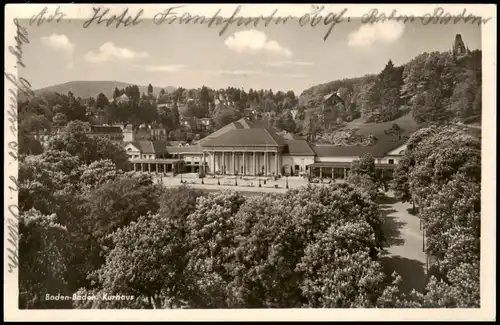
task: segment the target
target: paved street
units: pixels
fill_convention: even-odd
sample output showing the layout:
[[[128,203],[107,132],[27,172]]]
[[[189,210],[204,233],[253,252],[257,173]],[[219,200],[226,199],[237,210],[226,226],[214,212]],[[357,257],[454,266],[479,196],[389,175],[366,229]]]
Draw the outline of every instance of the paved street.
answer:
[[[217,177],[209,176],[203,179],[204,184],[201,184],[201,179],[194,173],[190,174],[182,174],[182,180],[186,182],[186,184],[195,188],[210,190],[217,190],[228,189],[243,192],[283,193],[287,190],[286,185],[287,181],[285,177],[282,178],[275,181],[272,177],[268,177],[265,185],[263,176],[260,180],[261,187],[259,187],[259,177],[251,176],[239,177],[235,180],[234,176]],[[308,183],[307,179],[300,177],[288,177],[288,188],[296,188],[307,185]],[[161,182],[167,186],[177,186],[181,185],[181,175],[177,175],[174,177],[162,177]],[[336,180],[337,183],[344,182],[341,180]],[[315,184],[319,186],[323,184]]]
[[[386,199],[380,204],[384,222],[384,230],[388,240],[386,249],[386,253],[382,260],[387,273],[391,274],[395,270],[404,280],[402,289],[407,292],[414,288],[417,289],[422,289],[425,284],[426,278],[426,256],[423,250],[422,234],[418,217],[411,215],[412,204],[406,203],[402,203],[397,201],[391,192],[389,192]]]

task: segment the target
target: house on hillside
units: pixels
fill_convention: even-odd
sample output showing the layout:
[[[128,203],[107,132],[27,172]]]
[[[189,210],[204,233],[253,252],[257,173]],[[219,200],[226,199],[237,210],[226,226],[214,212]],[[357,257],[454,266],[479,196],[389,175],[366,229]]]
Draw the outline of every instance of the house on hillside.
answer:
[[[124,136],[121,128],[117,126],[97,125],[92,125],[88,135],[94,137],[103,137],[107,138],[112,141],[118,142],[122,142],[124,138]]]
[[[131,124],[128,124],[124,125],[113,125],[121,128],[123,135],[123,141],[126,142],[130,142],[136,140],[134,137],[134,132],[133,128]]]
[[[111,104],[111,102],[122,103],[127,103],[131,100],[130,99],[126,94],[124,94],[120,96],[115,99],[111,99],[110,102]]]
[[[341,112],[345,110],[345,105],[344,100],[340,97],[338,92],[333,92],[328,94],[323,97],[322,105],[322,109],[324,117],[325,128],[327,129],[336,124],[338,118],[341,114]]]
[[[159,125],[143,125],[137,129],[134,133],[134,141],[143,141],[148,140],[152,141],[157,140],[163,140],[163,141],[167,140],[168,134],[167,136],[167,131],[163,126]]]
[[[117,126],[97,125],[92,125],[84,131],[90,137],[103,137],[108,139],[114,142],[123,142],[124,136],[121,128]],[[43,147],[47,147],[48,144],[51,139],[60,135],[63,128],[52,128],[51,130],[46,129],[40,132],[31,133],[31,136],[42,144]]]

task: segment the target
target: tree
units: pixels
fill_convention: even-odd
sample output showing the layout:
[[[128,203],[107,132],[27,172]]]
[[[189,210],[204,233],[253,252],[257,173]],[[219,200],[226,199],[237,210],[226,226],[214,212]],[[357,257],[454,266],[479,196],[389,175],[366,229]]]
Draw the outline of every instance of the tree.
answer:
[[[53,301],[45,298],[45,294],[55,295],[59,294],[64,296],[70,294],[70,292],[66,278],[66,273],[67,255],[66,246],[68,238],[67,231],[64,227],[57,223],[55,215],[43,215],[39,211],[31,209],[20,214],[19,219],[19,309],[48,308],[67,308],[72,304],[67,301]]]
[[[233,108],[231,107],[227,107],[229,108],[221,108],[216,111],[214,117],[213,117],[215,124],[217,128],[220,128],[230,123],[239,119],[240,118],[240,114]]]
[[[180,124],[180,116],[177,103],[174,103],[173,107],[172,108],[172,128],[175,129],[179,128]]]
[[[236,244],[234,251],[234,261],[231,267],[234,277],[228,286],[229,293],[233,301],[234,307],[257,308],[290,308],[302,306],[305,302],[300,291],[300,276],[295,270],[302,254],[303,245],[307,242],[296,229],[296,218],[307,217],[307,212],[318,210],[316,202],[311,200],[306,204],[301,204],[301,209],[293,209],[289,198],[283,199],[274,195],[250,197],[238,212],[234,229]],[[309,225],[309,220],[305,222]]]
[[[377,200],[379,192],[378,191],[378,186],[368,174],[356,173],[350,173],[346,181],[351,184],[362,192],[368,195],[372,200]]]
[[[101,160],[93,162],[84,169],[80,177],[80,181],[84,187],[89,188],[95,188],[101,186],[106,182],[115,180],[123,174],[121,170],[116,168],[116,165],[112,161],[108,159],[109,160]]]
[[[30,133],[40,134],[46,130],[50,130],[51,123],[50,122],[46,116],[42,115],[29,115],[21,122],[24,130]]]
[[[278,120],[277,127],[281,129],[291,133],[295,132],[296,128],[296,125],[292,115],[290,111],[288,110],[283,112],[280,116]]]
[[[323,128],[324,122],[323,113],[319,111],[317,110],[319,109],[308,109],[306,112],[305,116],[304,125],[304,132],[307,134],[309,141],[314,141],[316,137],[317,133],[319,133]]]
[[[370,178],[372,182],[376,183],[377,181],[377,176],[375,164],[375,161],[373,157],[370,153],[365,153],[367,154],[362,155],[359,160],[354,160],[351,165],[351,169],[350,174],[362,174],[366,175]]]
[[[301,288],[308,301],[308,308],[369,308],[374,306],[384,287],[384,274],[380,262],[371,259],[369,253],[366,248],[360,247],[358,251],[350,251],[339,246],[338,242],[351,242],[350,236],[362,236],[364,232],[359,230],[356,225],[347,224],[338,228],[332,227],[321,237],[317,241],[306,248],[304,257],[298,267],[299,271],[304,272],[304,278]],[[360,231],[354,235],[352,231]],[[371,233],[366,230],[366,234]]]
[[[360,257],[369,265],[372,258],[375,258],[383,240],[380,221],[376,205],[349,186],[336,184],[327,188],[310,186],[291,190],[282,196],[261,196],[249,198],[240,208],[236,216],[234,227],[236,242],[236,248],[227,251],[235,262],[226,264],[234,277],[228,286],[230,300],[235,307],[259,308],[272,307],[290,308],[308,306],[329,307],[327,294],[324,302],[318,302],[324,292],[316,292],[315,283],[320,287],[320,282],[327,283],[332,277],[345,275],[352,276],[353,283],[361,284],[364,272],[370,273],[369,268],[358,267],[357,271],[349,267],[352,260],[343,264],[345,269],[333,267],[322,258],[328,258],[329,254],[320,253],[324,247],[318,247],[317,254],[312,252],[319,244],[318,239],[330,233],[336,233],[336,247],[339,251],[346,250],[346,260],[361,250],[366,251],[366,256]],[[355,302],[354,295],[348,294],[342,302],[347,305]],[[329,270],[335,274],[318,273],[319,269]],[[378,291],[372,291],[375,297]],[[381,289],[383,283],[378,282]]]
[[[148,100],[141,99],[139,102],[138,107],[138,111],[136,114],[137,117],[140,122],[151,123],[157,119],[157,114],[156,107]]]
[[[72,155],[76,156],[85,163],[89,163],[94,160],[95,154],[95,150],[94,141],[87,135],[90,128],[90,124],[78,120],[69,122],[62,131],[61,134],[56,137],[51,139],[49,143],[49,149],[53,150],[66,151]]]
[[[63,113],[56,113],[58,114],[54,115],[52,122],[52,125],[56,128],[61,128],[65,126],[68,122],[67,116]]]
[[[376,81],[371,85],[368,84],[363,90],[363,101],[364,101],[362,110],[365,121],[370,122],[380,122],[393,120],[398,117],[400,107],[402,103],[400,96],[400,88],[403,82],[402,76],[403,70],[394,66],[393,62],[390,59],[382,71],[377,77]]]
[[[119,169],[128,170],[128,156],[122,147],[114,143],[109,139],[101,137],[90,137],[88,134],[90,127],[89,123],[78,121],[70,121],[62,131],[61,134],[54,138],[49,143],[49,149],[52,150],[65,151],[77,157],[84,163],[89,164],[94,161],[109,159],[113,161]]]
[[[413,210],[415,209],[415,205],[412,199],[410,190],[408,177],[410,168],[410,161],[407,157],[403,157],[403,158],[399,160],[397,165],[393,173],[393,178],[390,186],[393,191],[395,196],[399,201],[404,202],[412,202],[413,206]]]
[[[42,154],[43,150],[42,144],[31,135],[21,126],[20,124],[18,133],[19,149],[19,154],[22,155],[22,154],[35,155]]]
[[[71,91],[68,94],[68,109],[66,113],[67,116],[70,121],[76,120],[85,121],[86,119],[86,107],[81,104],[80,100],[76,99]]]
[[[95,237],[103,239],[107,235],[119,228],[127,225],[149,212],[156,213],[159,207],[158,202],[161,189],[153,183],[151,177],[144,175],[134,177],[126,176],[109,181],[89,192],[85,195],[88,214],[85,218]]]
[[[55,212],[59,222],[65,225],[65,222],[68,217],[68,213],[74,206],[75,193],[80,175],[80,160],[67,152],[48,150],[38,156],[27,156],[20,160],[19,169],[19,207],[20,211],[27,211],[33,208],[45,215],[50,215]]]
[[[200,308],[228,307],[226,287],[231,279],[230,272],[224,266],[231,261],[231,247],[235,247],[233,243],[234,238],[233,231],[236,213],[244,202],[244,197],[234,192],[227,191],[218,193],[211,193],[206,197],[199,198],[196,205],[196,210],[187,217],[188,241],[190,245],[189,260],[187,270],[191,275],[196,286],[196,295],[191,296],[191,307]]]
[[[100,93],[97,97],[95,104],[95,107],[100,109],[104,109],[105,108],[109,105],[109,101],[107,97],[102,93]],[[117,90],[116,88],[115,91]]]
[[[92,161],[109,160],[115,164],[116,168],[125,171],[129,170],[130,165],[128,156],[126,152],[123,147],[119,144],[112,141],[104,137],[97,137],[94,139],[96,148],[95,155]]]
[[[420,214],[426,234],[426,252],[435,258],[436,262],[433,267],[436,271],[430,278],[425,293],[414,295],[412,303],[425,307],[479,307],[479,279],[480,231],[480,187],[481,177],[480,170],[481,152],[479,140],[469,135],[462,129],[452,126],[445,127],[432,127],[420,130],[409,139],[400,172],[408,175],[407,180],[400,176],[398,184],[406,196],[408,190],[413,200],[418,202]]]
[[[182,295],[186,293],[188,289],[183,283],[182,278],[187,276],[175,261],[180,258],[178,254],[184,243],[176,238],[176,232],[172,229],[170,221],[159,214],[142,217],[128,225],[117,230],[111,235],[114,247],[109,253],[104,264],[97,272],[99,280],[104,292],[123,295],[133,295],[137,299],[146,299],[152,308],[178,308],[183,306]]]
[[[113,98],[114,100],[122,95],[122,93],[116,86],[115,89],[113,93]]]

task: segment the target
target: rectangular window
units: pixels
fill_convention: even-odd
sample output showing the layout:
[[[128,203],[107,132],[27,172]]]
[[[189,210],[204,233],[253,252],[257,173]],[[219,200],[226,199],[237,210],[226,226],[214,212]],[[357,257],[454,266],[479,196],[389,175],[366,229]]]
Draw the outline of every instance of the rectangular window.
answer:
[[[394,159],[389,159],[388,162],[390,164],[394,164]]]

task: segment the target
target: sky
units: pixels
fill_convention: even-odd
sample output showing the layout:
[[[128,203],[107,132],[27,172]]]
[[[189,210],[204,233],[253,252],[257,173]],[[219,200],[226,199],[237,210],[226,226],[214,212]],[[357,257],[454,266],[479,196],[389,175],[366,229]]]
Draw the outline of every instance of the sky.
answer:
[[[471,50],[481,48],[481,28],[476,24],[465,23],[441,25],[430,24],[389,22],[363,25],[359,19],[350,19],[336,25],[327,39],[323,39],[328,29],[324,24],[299,26],[298,20],[293,20],[284,25],[271,24],[266,28],[261,21],[257,27],[231,25],[223,35],[219,35],[222,26],[213,26],[177,23],[157,25],[150,20],[144,20],[136,26],[117,28],[94,24],[86,28],[82,27],[84,20],[72,19],[29,26],[28,20],[20,20],[21,25],[26,26],[30,43],[23,45],[23,59],[26,66],[18,75],[27,78],[34,89],[71,81],[90,80],[112,80],[144,85],[196,88],[205,85],[212,88],[241,87],[246,90],[251,88],[281,90],[292,90],[298,94],[309,87],[337,79],[356,77],[380,72],[390,58],[396,65],[404,64],[420,53],[435,51],[445,51],[450,49],[456,34],[461,34],[464,41]]]

